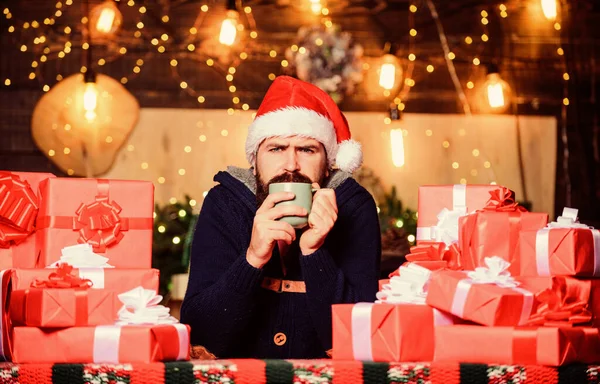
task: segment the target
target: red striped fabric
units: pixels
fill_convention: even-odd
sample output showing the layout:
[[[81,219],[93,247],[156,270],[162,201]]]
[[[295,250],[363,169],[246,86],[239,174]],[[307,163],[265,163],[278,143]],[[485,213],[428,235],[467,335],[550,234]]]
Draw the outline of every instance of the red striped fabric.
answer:
[[[266,364],[264,361],[256,359],[231,359],[227,361],[234,363],[237,367],[235,382],[237,384],[261,384],[266,383],[266,370],[265,372]]]
[[[165,367],[164,363],[158,362],[160,363],[142,364],[132,364],[131,379],[131,384],[143,384],[148,383],[159,384],[164,383],[165,377]]]
[[[459,364],[453,363],[431,363],[430,366],[430,379],[432,384],[460,384],[460,375]]]
[[[28,364],[24,365],[19,365],[19,384],[52,384],[52,364]]]
[[[334,361],[330,362],[334,367],[333,384],[360,383],[363,381],[363,366],[362,362],[358,361]]]
[[[526,371],[526,384],[558,384],[558,370],[554,367],[547,367],[541,366],[529,365],[525,367]]]

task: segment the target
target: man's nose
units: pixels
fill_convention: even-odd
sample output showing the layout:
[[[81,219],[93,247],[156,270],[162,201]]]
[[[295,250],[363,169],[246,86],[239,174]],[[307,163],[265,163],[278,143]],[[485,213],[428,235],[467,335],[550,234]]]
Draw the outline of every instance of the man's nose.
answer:
[[[293,172],[299,170],[299,166],[298,159],[296,151],[290,148],[288,150],[286,154],[286,158],[285,169],[287,172]]]

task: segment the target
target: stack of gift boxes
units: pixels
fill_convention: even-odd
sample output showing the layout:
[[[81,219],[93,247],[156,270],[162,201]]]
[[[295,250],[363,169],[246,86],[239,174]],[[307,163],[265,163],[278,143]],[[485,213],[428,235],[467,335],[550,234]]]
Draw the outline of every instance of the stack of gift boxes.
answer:
[[[451,185],[447,186],[423,186],[419,188],[417,246],[413,247],[404,264],[386,280],[381,282],[375,303],[342,304],[333,306],[333,358],[369,361],[408,362],[431,362],[536,365],[557,366],[570,363],[600,363],[600,279],[596,280],[600,275],[600,232],[577,221],[577,210],[565,208],[557,220],[549,223],[547,214],[529,212],[515,202],[514,193],[506,188],[494,185]]]
[[[160,273],[151,267],[154,205],[153,198],[154,187],[151,182],[118,180],[59,178],[49,174],[0,171],[0,253],[1,311],[0,354],[4,359],[18,363],[148,363],[154,361],[189,360],[189,328],[170,316],[168,308],[159,304],[163,297],[157,295]]]

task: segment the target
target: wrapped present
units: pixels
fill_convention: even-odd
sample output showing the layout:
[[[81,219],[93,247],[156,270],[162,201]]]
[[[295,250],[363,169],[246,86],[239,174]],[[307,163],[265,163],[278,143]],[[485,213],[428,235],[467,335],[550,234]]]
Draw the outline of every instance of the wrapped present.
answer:
[[[418,192],[417,243],[428,241],[442,242],[448,245],[458,242],[458,219],[470,212],[483,208],[489,199],[490,192],[501,188],[496,185],[459,185],[434,185],[420,186]]]
[[[434,326],[448,325],[452,323],[453,318],[444,313],[426,305],[414,304],[390,304],[359,303],[355,304],[337,304],[332,306],[333,339],[332,359],[338,360],[384,361],[389,362],[432,361],[434,352]]]
[[[484,208],[459,219],[459,235],[460,263],[463,269],[472,270],[479,266],[483,266],[485,257],[494,256],[501,257],[510,263],[510,272],[514,275],[518,275],[520,266],[519,249],[520,231],[537,230],[545,227],[548,221],[548,215],[543,213],[531,213],[514,201],[514,194],[506,188],[501,188],[491,193],[491,197]]]
[[[564,208],[562,216],[558,217],[557,221],[549,223],[547,227],[538,230],[524,231],[520,233],[520,274],[530,276],[545,276],[556,275],[600,277],[600,231],[578,222],[577,217],[578,209]]]
[[[93,283],[91,289],[107,289],[119,293],[128,291],[138,286],[158,292],[159,283],[159,271],[155,269],[130,269],[108,268],[74,268],[68,273],[72,273],[81,278],[90,280]],[[12,273],[12,290],[29,289],[36,279],[44,279],[48,278],[49,274],[57,270],[52,268],[45,269],[14,269]]]
[[[536,311],[538,302],[535,298],[536,294],[552,287],[552,279],[539,277],[514,279],[507,270],[509,264],[500,257],[492,257],[485,260],[487,267],[479,267],[474,271],[437,271],[433,272],[426,301],[428,305],[451,313],[463,319],[472,321],[479,324],[491,326],[498,326],[507,325],[513,326],[526,324],[532,314]]]
[[[93,247],[93,251],[108,258],[110,265],[120,268],[150,268],[152,243],[154,202],[153,201],[153,186],[151,182],[139,181],[92,179],[53,178],[43,181],[40,185],[41,201],[38,219],[37,239],[41,245],[40,254],[35,267],[42,268],[58,261],[63,247],[81,243],[90,243]]]
[[[436,327],[435,332],[435,362],[456,363],[502,364],[511,365],[534,365],[557,366],[573,363],[600,363],[600,338],[598,328],[584,327],[485,327],[469,325],[454,325],[446,327]]]
[[[20,363],[149,363],[155,361],[189,360],[190,342],[190,327],[180,323],[170,315],[168,308],[158,304],[163,299],[152,290],[147,290],[142,287],[137,287],[118,296],[123,305],[118,314],[117,322],[113,325],[90,327],[72,327],[52,331],[34,327],[15,327],[13,333],[13,362]],[[35,349],[30,345],[36,345]]]
[[[377,294],[376,304],[366,303],[333,305],[333,358],[341,360],[385,361],[431,361],[433,350],[433,327],[461,323],[461,319],[425,305],[425,298],[427,294],[427,285],[432,271],[414,264],[400,267],[400,275],[392,277]]]
[[[40,198],[38,190],[39,185],[43,180],[56,177],[49,173],[36,173],[0,171],[0,269],[15,267],[22,268],[34,268],[36,261],[36,256],[38,252],[36,239],[33,234],[36,229],[36,219],[38,215],[40,204]]]
[[[117,297],[113,291],[102,289],[88,289],[93,285],[90,280],[80,278],[69,272],[67,265],[62,265],[56,272],[52,272],[46,280],[36,279],[32,284],[32,288],[22,290],[15,290],[11,293],[10,310],[10,316],[14,325],[23,325],[37,327],[64,327],[113,324],[117,317]]]

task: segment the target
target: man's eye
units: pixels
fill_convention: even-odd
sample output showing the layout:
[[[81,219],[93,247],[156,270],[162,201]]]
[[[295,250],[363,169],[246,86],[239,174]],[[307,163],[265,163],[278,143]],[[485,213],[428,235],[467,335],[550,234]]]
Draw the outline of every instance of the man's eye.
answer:
[[[307,153],[314,153],[314,150],[309,148],[301,148],[300,151]]]
[[[271,152],[278,152],[282,150],[282,148],[280,147],[274,147],[276,148],[272,148],[268,151]]]

